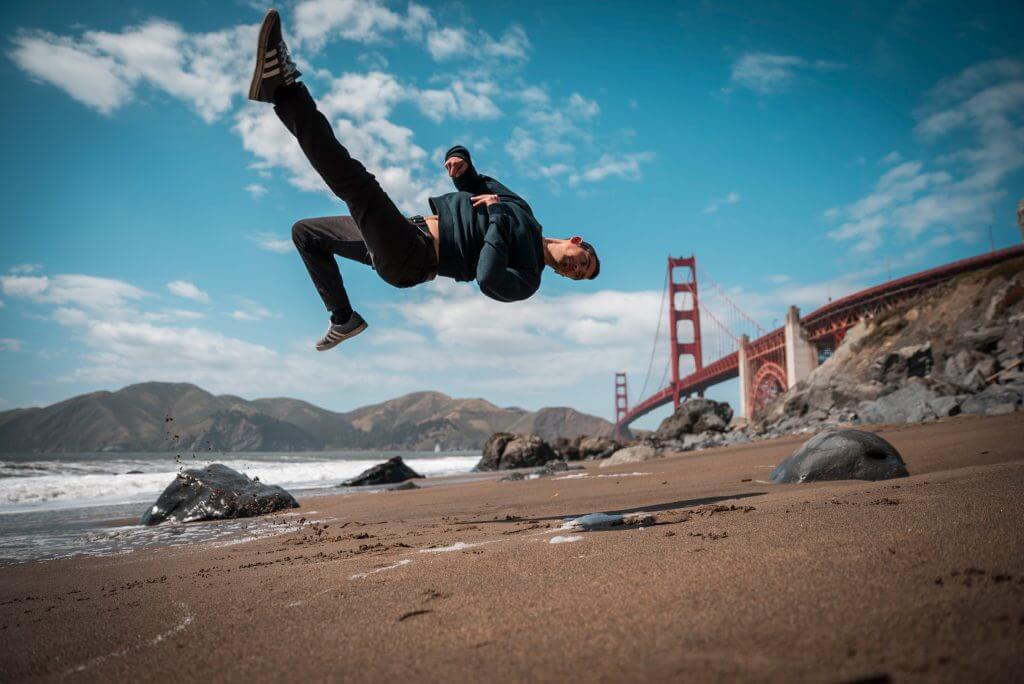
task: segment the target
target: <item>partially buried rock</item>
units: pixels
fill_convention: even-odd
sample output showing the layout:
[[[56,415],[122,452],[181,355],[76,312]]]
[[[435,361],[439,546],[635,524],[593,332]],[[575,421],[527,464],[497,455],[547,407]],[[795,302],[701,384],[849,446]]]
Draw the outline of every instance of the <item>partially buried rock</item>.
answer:
[[[792,455],[783,461],[772,471],[770,478],[774,484],[854,479],[875,481],[909,476],[906,466],[897,450],[877,434],[852,429],[824,430],[805,443]]]
[[[141,522],[146,525],[155,525],[165,521],[185,522],[257,516],[288,508],[296,508],[300,504],[282,487],[262,484],[258,478],[251,478],[222,464],[212,464],[206,468],[181,471],[159,498],[156,503],[143,514]]]
[[[513,472],[497,480],[501,482],[529,480],[536,479],[566,472],[570,470],[583,470],[583,466],[569,466],[566,461],[560,460],[556,460],[547,463],[541,468],[531,471],[523,471]]]
[[[340,486],[367,486],[399,483],[410,479],[423,477],[407,466],[399,455],[384,462],[376,465],[366,470],[354,478],[343,482]]]
[[[474,469],[478,471],[492,471],[541,466],[550,461],[558,460],[558,456],[547,443],[538,436],[530,435],[512,435],[508,433],[495,433],[485,444],[482,457]]]
[[[648,444],[640,444],[617,450],[610,458],[601,462],[599,467],[603,468],[609,466],[646,461],[663,456],[660,449]]]

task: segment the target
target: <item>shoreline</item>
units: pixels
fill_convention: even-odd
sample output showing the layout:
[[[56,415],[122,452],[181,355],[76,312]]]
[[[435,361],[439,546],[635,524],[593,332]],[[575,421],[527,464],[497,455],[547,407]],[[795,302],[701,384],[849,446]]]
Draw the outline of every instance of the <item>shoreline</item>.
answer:
[[[373,680],[414,676],[427,681],[489,677],[502,681],[557,678],[569,681],[826,679],[832,681],[884,674],[897,679],[1005,679],[1024,666],[1024,519],[1019,500],[1024,487],[1024,412],[999,417],[958,417],[924,425],[872,426],[903,453],[912,477],[880,482],[845,481],[794,485],[764,484],[772,466],[809,437],[805,435],[684,454],[599,470],[589,461],[583,477],[499,482],[491,480],[361,496],[319,496],[306,524],[278,535],[229,545],[197,544],[98,558],[76,558],[0,568],[0,629],[10,645],[0,657],[0,669],[13,679],[49,679],[76,672],[88,679],[210,675],[232,681],[254,677]],[[643,515],[643,523],[569,528],[564,520],[594,513]],[[399,640],[403,647],[387,659],[380,657],[382,647]]]

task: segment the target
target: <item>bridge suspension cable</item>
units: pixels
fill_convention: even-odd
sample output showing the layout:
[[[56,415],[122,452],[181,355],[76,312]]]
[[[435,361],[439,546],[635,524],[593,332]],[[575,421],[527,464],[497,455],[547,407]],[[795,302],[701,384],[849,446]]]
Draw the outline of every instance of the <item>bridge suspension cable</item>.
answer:
[[[650,357],[644,381],[638,397],[642,398],[646,396],[645,392],[649,381],[657,347],[663,318],[665,310],[665,298],[667,290],[668,280],[667,272],[661,290],[661,300],[658,307],[659,315]]]
[[[727,306],[729,307],[750,325],[752,325],[757,334],[750,336],[753,338],[759,337],[767,332],[760,324],[733,301],[721,286],[702,268],[698,267],[702,281],[710,284],[713,289],[724,299]]]

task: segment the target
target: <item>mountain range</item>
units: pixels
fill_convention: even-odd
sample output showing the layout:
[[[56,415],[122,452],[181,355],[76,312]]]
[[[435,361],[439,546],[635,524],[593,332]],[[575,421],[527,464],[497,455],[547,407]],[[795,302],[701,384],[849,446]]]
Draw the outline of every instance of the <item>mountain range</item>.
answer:
[[[132,385],[113,392],[101,391],[80,395],[43,408],[22,408],[0,412],[0,453],[47,453],[189,451],[290,451],[345,449],[429,450],[438,445],[447,450],[480,448],[489,436],[499,430],[548,438],[611,434],[613,427],[609,421],[565,407],[544,408],[534,412],[516,407],[500,407],[480,398],[460,399],[430,391],[414,393],[340,414],[291,397],[248,400],[232,395],[214,395],[193,384],[150,382]]]

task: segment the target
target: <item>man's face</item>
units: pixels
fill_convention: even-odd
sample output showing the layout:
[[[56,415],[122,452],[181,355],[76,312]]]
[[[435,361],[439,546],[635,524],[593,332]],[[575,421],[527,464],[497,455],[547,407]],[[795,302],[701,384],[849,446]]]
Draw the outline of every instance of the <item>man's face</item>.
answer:
[[[582,238],[576,236],[565,242],[562,256],[559,260],[556,270],[560,275],[576,280],[588,278],[593,272],[596,264],[590,252],[582,246]]]

